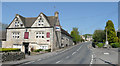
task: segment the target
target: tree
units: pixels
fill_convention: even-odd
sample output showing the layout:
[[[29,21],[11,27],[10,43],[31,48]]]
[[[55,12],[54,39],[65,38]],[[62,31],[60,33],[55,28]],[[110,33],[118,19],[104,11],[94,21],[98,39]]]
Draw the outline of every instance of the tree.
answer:
[[[71,32],[71,36],[73,37],[73,41],[76,43],[77,43],[82,40],[81,39],[81,38],[79,34],[78,28],[73,28],[73,30]]]
[[[105,33],[107,30],[107,38],[109,43],[114,43],[118,41],[118,37],[117,37],[116,33],[113,22],[111,20],[107,20],[109,21],[106,23],[105,29]]]
[[[104,42],[105,40],[105,34],[104,30],[95,30],[93,36],[94,42]]]

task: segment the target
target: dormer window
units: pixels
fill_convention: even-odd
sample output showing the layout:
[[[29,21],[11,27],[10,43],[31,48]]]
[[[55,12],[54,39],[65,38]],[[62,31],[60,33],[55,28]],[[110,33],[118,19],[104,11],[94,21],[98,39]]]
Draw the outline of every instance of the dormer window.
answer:
[[[23,26],[23,24],[20,25]]]

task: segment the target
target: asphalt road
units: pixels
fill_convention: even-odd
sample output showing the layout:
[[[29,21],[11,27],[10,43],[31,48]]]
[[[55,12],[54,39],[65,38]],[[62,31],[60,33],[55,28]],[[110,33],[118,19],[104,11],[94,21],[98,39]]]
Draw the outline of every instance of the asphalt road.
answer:
[[[92,51],[88,48],[91,43],[92,42],[84,42],[86,43],[82,43],[75,46],[62,51],[58,52],[54,55],[44,58],[38,58],[37,60],[31,61],[27,63],[24,64],[90,64],[92,55],[91,52]]]

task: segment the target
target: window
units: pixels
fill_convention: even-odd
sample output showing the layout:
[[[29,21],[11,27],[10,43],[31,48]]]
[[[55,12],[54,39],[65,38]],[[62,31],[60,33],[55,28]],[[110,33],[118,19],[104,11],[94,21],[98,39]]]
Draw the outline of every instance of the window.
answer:
[[[44,32],[42,31],[38,32],[36,32],[36,38],[44,38]]]
[[[44,22],[42,18],[40,17],[39,21],[38,22],[38,26],[43,27],[44,25],[44,23],[42,22]]]
[[[13,38],[18,39],[20,38],[19,34],[21,33],[17,32],[13,32],[12,34]]]
[[[19,27],[20,25],[20,24],[17,20],[15,23],[15,27]]]
[[[44,38],[44,36],[41,37]]]
[[[46,41],[49,42],[49,40]]]
[[[20,25],[23,26],[23,24]]]
[[[38,36],[35,37],[38,38]]]

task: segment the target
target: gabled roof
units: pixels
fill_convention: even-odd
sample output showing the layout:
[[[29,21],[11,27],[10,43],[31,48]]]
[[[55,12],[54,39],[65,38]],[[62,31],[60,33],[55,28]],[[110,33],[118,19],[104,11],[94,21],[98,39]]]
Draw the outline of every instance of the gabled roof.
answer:
[[[53,16],[48,16],[47,18],[49,23],[51,26],[55,26],[56,22],[57,22],[57,18]]]
[[[25,27],[31,27],[33,23],[34,23],[37,18],[38,17],[31,17],[27,18],[20,15],[19,15]]]
[[[35,19],[36,21],[38,17],[24,17],[20,15],[19,15],[21,20],[22,20],[23,23],[25,27],[31,27],[32,25],[35,21]],[[57,18],[54,16],[46,16],[45,14],[41,13],[42,14],[43,14],[45,18],[48,22],[50,25],[51,26],[55,26],[56,22],[57,22]]]

